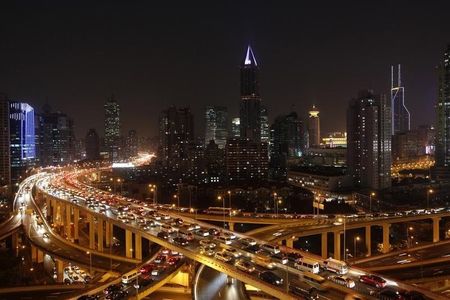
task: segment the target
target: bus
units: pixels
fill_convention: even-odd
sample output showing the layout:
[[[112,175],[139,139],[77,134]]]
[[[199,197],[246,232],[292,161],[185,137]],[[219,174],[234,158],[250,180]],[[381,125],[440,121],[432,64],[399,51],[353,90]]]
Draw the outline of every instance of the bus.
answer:
[[[348,270],[348,267],[346,263],[342,261],[334,259],[330,257],[324,261],[324,269],[338,274],[343,275],[347,274]]]
[[[220,215],[234,216],[241,212],[241,210],[224,207],[209,207],[209,208],[205,210],[206,215],[207,214]]]
[[[318,274],[320,271],[320,266],[318,261],[305,257],[301,258],[303,259],[297,261],[294,265],[297,269],[313,273],[314,274]]]

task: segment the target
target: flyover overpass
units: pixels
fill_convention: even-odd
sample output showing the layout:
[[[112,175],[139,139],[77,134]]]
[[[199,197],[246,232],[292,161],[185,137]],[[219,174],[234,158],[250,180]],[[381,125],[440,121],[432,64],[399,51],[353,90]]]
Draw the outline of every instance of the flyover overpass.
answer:
[[[240,271],[233,266],[219,261],[205,255],[200,254],[196,248],[176,245],[156,236],[157,231],[147,230],[142,230],[135,221],[128,224],[119,219],[113,214],[109,212],[99,212],[87,207],[85,201],[74,202],[73,198],[62,195],[59,191],[71,189],[83,192],[80,184],[72,180],[81,173],[72,173],[70,178],[65,178],[61,181],[61,174],[53,178],[48,178],[37,185],[38,197],[42,197],[52,208],[50,211],[51,215],[56,213],[56,219],[61,218],[61,207],[64,212],[62,215],[66,215],[66,220],[71,221],[71,217],[75,214],[76,210],[85,212],[90,220],[90,236],[95,242],[95,237],[103,243],[104,231],[111,224],[119,227],[125,230],[126,234],[126,249],[136,249],[127,253],[128,258],[134,254],[136,259],[140,259],[141,254],[139,249],[143,238],[147,239],[171,250],[180,251],[190,258],[213,268],[258,288],[273,296],[283,299],[297,298],[286,291],[287,286],[278,287],[267,283],[261,280],[257,277]],[[287,264],[286,269],[286,275],[289,274],[289,278],[297,277],[300,272]],[[181,218],[190,223],[194,223],[197,221],[175,213],[171,213],[172,218]],[[395,281],[395,285],[408,290],[418,289]],[[335,289],[343,291],[345,293],[353,293],[352,290],[337,286],[332,285]],[[364,270],[351,270],[356,274],[364,274]],[[214,226],[207,224],[200,224],[206,228],[213,228]],[[238,235],[239,239],[248,238],[248,235]],[[306,253],[302,253],[303,255],[314,259],[315,257]],[[139,208],[146,209],[136,204],[135,209]],[[440,297],[433,295],[434,300]],[[52,182],[56,182],[56,186],[52,186]],[[72,234],[71,229],[68,228],[69,234]],[[94,188],[90,188],[91,192],[96,190]],[[101,191],[97,191],[98,194],[105,193]],[[134,248],[132,243],[134,235]],[[427,290],[421,292],[428,294]],[[294,251],[292,248],[287,250]],[[262,244],[265,242],[258,241]],[[114,199],[118,201],[122,199]]]

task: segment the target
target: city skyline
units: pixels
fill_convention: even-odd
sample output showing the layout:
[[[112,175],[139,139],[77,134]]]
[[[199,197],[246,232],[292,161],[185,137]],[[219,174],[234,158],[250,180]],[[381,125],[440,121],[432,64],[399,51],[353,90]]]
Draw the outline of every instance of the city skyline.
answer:
[[[157,122],[153,122],[150,117],[154,111],[159,112],[171,104],[178,106],[191,106],[196,122],[196,132],[203,128],[202,115],[207,104],[228,106],[230,118],[238,116],[239,92],[239,65],[247,45],[251,44],[261,67],[262,102],[267,106],[271,123],[279,115],[288,113],[293,108],[303,120],[310,105],[315,104],[321,108],[323,133],[345,128],[345,104],[358,89],[371,88],[377,93],[389,94],[389,65],[402,64],[408,107],[411,111],[412,128],[433,121],[437,82],[435,67],[447,42],[448,30],[442,15],[447,3],[435,3],[424,6],[409,3],[398,19],[390,18],[385,8],[379,19],[380,8],[374,5],[365,5],[365,18],[356,14],[362,5],[354,5],[346,14],[353,17],[348,22],[332,16],[333,5],[324,11],[320,19],[328,19],[325,23],[319,21],[317,7],[310,5],[311,16],[294,5],[291,12],[280,9],[269,11],[269,6],[261,4],[256,7],[258,13],[253,16],[238,14],[235,24],[229,24],[227,20],[234,8],[241,12],[253,5],[250,1],[237,8],[226,5],[218,10],[206,5],[199,12],[188,10],[193,15],[210,10],[214,14],[203,14],[205,23],[215,25],[208,29],[193,24],[180,29],[181,24],[188,20],[184,17],[165,28],[169,7],[157,7],[151,14],[149,6],[136,4],[125,7],[112,4],[106,7],[109,13],[105,19],[115,19],[125,9],[124,17],[127,23],[104,22],[110,25],[100,24],[94,17],[104,6],[95,5],[89,10],[81,4],[54,6],[51,15],[45,5],[35,4],[30,8],[5,7],[2,22],[7,22],[11,30],[6,30],[5,46],[1,50],[4,68],[0,73],[0,89],[12,99],[23,99],[39,109],[47,100],[57,110],[63,111],[74,118],[77,137],[84,137],[89,128],[96,128],[102,136],[102,122],[96,114],[110,93],[114,93],[123,108],[124,132],[136,128],[138,135],[157,136]],[[433,14],[434,18],[426,22],[416,21],[415,16],[423,13]],[[29,57],[22,56],[29,42],[37,42]],[[59,17],[67,17],[69,21],[57,28],[51,25]],[[69,8],[73,8],[86,18],[86,24],[82,24]],[[378,28],[360,21],[376,16]],[[12,18],[28,20],[23,24],[9,25]],[[270,18],[274,26],[269,29],[264,23],[265,18]],[[35,12],[41,12],[44,17],[36,20]],[[168,69],[178,69],[178,74],[169,74]],[[363,24],[357,29],[350,28],[353,23]],[[400,34],[403,38],[401,43],[393,39]],[[130,29],[136,31],[131,36],[124,35]],[[88,104],[92,109],[86,112],[81,109]],[[414,46],[420,41],[429,41],[419,47]],[[29,28],[30,22],[36,27],[37,33]],[[171,89],[170,84],[177,84],[177,89]],[[336,101],[340,104],[335,107],[329,106]],[[100,42],[93,42],[97,37],[101,37]],[[181,14],[178,9],[170,13]],[[131,21],[130,12],[136,16]],[[377,46],[388,43],[390,47]],[[161,26],[152,27],[157,21]],[[295,10],[301,13],[294,16]],[[147,14],[153,17],[150,21]]]

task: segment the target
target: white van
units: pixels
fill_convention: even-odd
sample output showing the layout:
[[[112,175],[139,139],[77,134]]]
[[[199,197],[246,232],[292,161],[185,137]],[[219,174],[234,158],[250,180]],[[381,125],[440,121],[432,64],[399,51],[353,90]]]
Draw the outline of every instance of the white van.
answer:
[[[215,238],[216,240],[220,241],[220,242],[225,244],[228,245],[232,243],[231,239],[228,237],[223,236],[219,236]]]
[[[276,254],[280,252],[279,246],[278,245],[264,244],[262,246],[263,249],[268,251],[274,254]]]
[[[346,263],[342,261],[334,259],[330,257],[324,261],[324,269],[328,271],[333,272],[337,274],[343,275],[347,274],[348,270],[348,267]]]
[[[134,270],[122,276],[122,283],[125,284],[129,284],[136,280],[137,277],[141,275],[142,274],[138,271]]]
[[[320,269],[319,262],[309,258],[303,257],[303,258],[297,261],[294,265],[297,269],[310,272],[314,274],[318,274],[320,271]]]

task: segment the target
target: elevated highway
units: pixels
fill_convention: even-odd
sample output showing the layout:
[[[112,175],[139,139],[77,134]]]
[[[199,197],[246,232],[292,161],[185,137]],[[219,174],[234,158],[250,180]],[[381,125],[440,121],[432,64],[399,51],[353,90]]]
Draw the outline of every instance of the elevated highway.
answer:
[[[73,179],[81,173],[77,174],[72,174],[72,180],[57,181],[56,185],[51,185],[57,178],[48,178],[37,185],[40,196],[46,198],[46,201],[52,202],[52,207],[70,207],[68,211],[72,211],[73,207],[84,212],[102,224],[106,222],[122,228],[126,233],[126,247],[131,246],[132,236],[136,237],[134,247],[134,253],[140,253],[141,237],[146,239],[169,249],[181,252],[187,257],[253,286],[271,295],[281,299],[290,299],[298,297],[289,292],[286,282],[293,278],[297,278],[301,273],[292,264],[288,264],[280,268],[281,272],[285,271],[285,282],[279,286],[275,286],[261,280],[255,275],[246,273],[237,269],[234,265],[222,262],[214,258],[201,254],[198,250],[198,239],[188,245],[177,245],[158,236],[159,230],[151,229],[143,229],[137,222],[125,222],[109,211],[102,212],[88,207],[84,200],[74,202],[71,197],[63,197],[59,191],[66,189],[65,193],[70,195],[70,190],[78,189],[78,193],[84,193],[83,188],[88,189],[77,184],[74,185]],[[208,228],[217,228],[208,224],[201,223],[191,218],[185,217],[175,213],[170,213],[170,217],[173,219],[177,218],[182,219],[187,223],[199,223],[201,227]],[[329,286],[342,293],[353,293],[353,290],[331,284],[330,282]],[[416,290],[417,288],[403,284],[400,282],[390,281],[397,287],[408,290]],[[366,272],[358,268],[350,271],[350,274],[363,274]],[[131,203],[125,199],[114,199],[114,201],[125,204]],[[236,234],[238,240],[244,239],[248,239],[248,235]],[[238,251],[243,249],[234,244],[227,246]],[[132,205],[131,208],[146,210],[146,208],[139,205]],[[307,253],[301,253],[305,257],[309,257],[312,259],[319,259]],[[258,241],[259,245],[264,245],[264,241]],[[96,191],[92,188],[88,188],[91,193]],[[296,251],[287,247],[286,251]],[[433,295],[434,299],[438,299],[440,296]],[[222,232],[232,233],[222,229]],[[245,255],[251,257],[251,252]],[[428,294],[427,290],[421,292]],[[102,226],[97,228],[104,228],[103,224]],[[104,192],[97,191],[99,194]],[[99,235],[103,237],[103,233]]]

